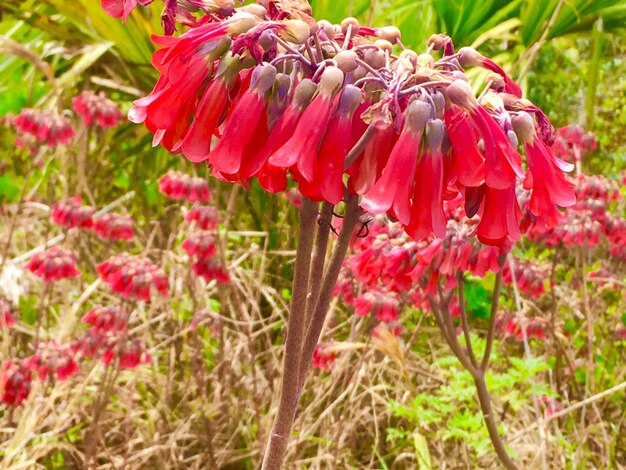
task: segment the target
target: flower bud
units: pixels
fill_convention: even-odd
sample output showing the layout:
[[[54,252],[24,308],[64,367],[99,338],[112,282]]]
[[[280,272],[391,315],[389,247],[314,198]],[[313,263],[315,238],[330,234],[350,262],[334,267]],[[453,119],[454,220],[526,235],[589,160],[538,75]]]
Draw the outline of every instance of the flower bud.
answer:
[[[374,46],[378,47],[381,50],[386,53],[391,54],[393,50],[393,46],[391,42],[388,41],[383,39],[380,39],[374,42]]]
[[[443,49],[450,41],[450,39],[447,35],[438,33],[440,34],[432,34],[428,40],[428,46],[433,48],[432,49],[436,51]]]
[[[349,84],[345,86],[345,87],[341,95],[338,107],[337,112],[343,114],[350,114],[354,112],[361,102],[363,95],[361,89],[353,85]]]
[[[256,26],[258,19],[255,15],[247,12],[237,12],[228,20],[229,26],[227,31],[228,35],[233,36],[239,35],[245,33],[255,26]]]
[[[535,124],[534,120],[530,114],[523,111],[521,111],[512,117],[511,122],[514,131],[521,141],[525,143],[532,143],[534,139],[535,135]]]
[[[433,57],[431,54],[427,54],[423,53],[425,54],[419,54],[417,60],[417,64],[419,67],[428,68],[434,68],[434,64],[435,62]]]
[[[259,45],[263,48],[263,50],[267,52],[268,51],[274,46],[274,40],[272,37],[272,32],[269,30],[265,30],[259,37],[258,41]]]
[[[500,75],[495,73],[492,73],[487,76],[486,81],[486,82],[490,82],[491,80],[492,84],[491,87],[497,90],[503,89],[505,86],[505,82],[504,78]]]
[[[372,68],[377,69],[384,67],[386,63],[386,57],[383,51],[379,50],[369,49],[365,53],[364,60],[367,64],[371,66]]]
[[[338,89],[343,85],[344,77],[344,73],[340,69],[336,67],[330,66],[324,70],[320,79],[319,88],[320,93],[324,94],[325,96],[329,97],[333,96]]]
[[[446,131],[445,130],[445,126],[442,120],[438,119],[429,119],[426,125],[426,135],[429,147],[430,147],[432,152],[434,153],[441,148]]]
[[[294,107],[304,108],[309,104],[316,91],[318,90],[318,86],[310,79],[303,79],[297,86],[294,94],[293,103]]]
[[[269,64],[263,64],[256,67],[253,72],[250,83],[250,89],[255,89],[259,94],[263,94],[273,86],[276,80],[277,72],[275,67]]]
[[[296,44],[303,44],[309,39],[310,35],[310,29],[307,23],[303,21],[299,20],[289,20],[282,22],[286,29],[279,31],[278,35],[282,38]]]
[[[456,79],[446,89],[446,94],[452,103],[466,110],[474,109],[477,105],[477,102],[472,89],[468,82]]]
[[[325,20],[322,20],[318,22],[318,28],[324,31],[324,32],[329,40],[334,40],[335,34],[335,30],[333,25],[329,22]]]
[[[405,112],[405,126],[409,126],[414,133],[423,132],[427,122],[431,115],[431,106],[424,102],[416,100],[410,103]]]
[[[401,34],[400,30],[396,27],[392,26],[385,26],[376,30],[375,36],[381,39],[386,40],[395,45],[401,38]]]
[[[443,118],[445,111],[445,97],[440,91],[435,91],[431,94],[431,98],[435,105],[435,115],[439,118]]]
[[[507,133],[507,138],[510,144],[515,148],[517,148],[519,144],[519,141],[517,136],[514,131],[510,130],[508,130]]]
[[[265,18],[267,14],[267,9],[263,6],[259,4],[251,4],[240,7],[236,11],[249,13],[261,19]]]
[[[341,25],[341,29],[344,36],[347,36],[349,27],[351,26],[350,31],[351,29],[350,38],[356,36],[360,27],[360,23],[355,17],[349,17],[342,20]]]
[[[464,47],[459,50],[457,54],[457,58],[462,67],[475,66],[480,66],[483,61],[484,57],[477,51],[473,48],[469,47]]]
[[[356,60],[358,57],[356,53],[352,50],[345,50],[337,53],[334,58],[337,64],[338,68],[342,70],[345,74],[353,71],[358,67]]]
[[[413,65],[413,66],[417,66],[418,62],[418,54],[414,51],[410,49],[405,49],[400,53],[399,57],[402,58],[410,60]]]

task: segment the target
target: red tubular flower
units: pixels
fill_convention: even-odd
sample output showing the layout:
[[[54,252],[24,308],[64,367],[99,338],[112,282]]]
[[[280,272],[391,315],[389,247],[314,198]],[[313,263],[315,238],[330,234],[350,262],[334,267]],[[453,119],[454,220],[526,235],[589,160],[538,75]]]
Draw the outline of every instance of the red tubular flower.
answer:
[[[212,233],[204,231],[200,231],[193,234],[182,242],[182,247],[187,253],[189,257],[200,259],[208,259],[214,256],[216,252],[215,240]]]
[[[484,142],[485,150],[485,182],[491,189],[503,189],[514,186],[516,177],[524,178],[521,156],[512,146],[503,130],[482,105],[478,104],[468,83],[457,79],[447,88],[447,94],[451,101],[468,113],[470,121]]]
[[[211,197],[206,180],[198,177],[192,177],[183,173],[175,171],[169,171],[159,179],[158,182],[160,192],[171,199],[178,200],[184,199],[190,202],[207,202],[211,200]]]
[[[107,98],[103,92],[96,94],[89,91],[84,91],[79,95],[71,99],[73,108],[77,115],[81,116],[85,124],[89,126],[95,123],[100,127],[104,129],[114,127],[118,124],[122,113],[116,103]]]
[[[265,109],[264,93],[272,87],[276,78],[276,69],[268,64],[254,68],[249,90],[243,94],[235,105],[229,118],[224,128],[224,132],[217,145],[211,152],[209,156],[209,162],[215,169],[223,174],[234,175],[239,173],[244,158],[253,153],[254,146],[262,145],[267,135],[267,119]],[[243,178],[250,178],[251,174],[239,175]]]
[[[0,329],[14,327],[15,321],[13,317],[11,305],[6,299],[0,298]]]
[[[349,188],[356,194],[362,195],[367,193],[381,176],[383,170],[386,165],[398,137],[393,126],[387,126],[385,127],[377,127],[376,132],[366,147],[363,156],[347,171],[351,175]]]
[[[37,374],[39,381],[54,380],[63,381],[80,372],[79,368],[74,358],[74,353],[71,346],[63,346],[54,340],[49,342],[41,342],[36,345],[36,351],[34,355],[24,360],[24,365]]]
[[[191,162],[200,162],[208,159],[210,151],[212,137],[227,105],[229,90],[233,83],[236,76],[231,65],[238,62],[235,60],[222,60],[216,76],[206,89],[201,97],[191,125],[182,143],[182,152]]]
[[[106,13],[115,18],[121,18],[125,22],[132,11],[137,5],[146,6],[152,3],[155,0],[101,0],[101,7]]]
[[[137,339],[130,341],[119,339],[109,344],[105,345],[106,350],[101,358],[101,362],[107,366],[114,365],[121,370],[127,370],[134,369],[139,366],[152,363],[152,358],[143,343]]]
[[[410,207],[410,196],[416,168],[421,137],[431,110],[429,105],[420,101],[415,101],[409,105],[406,112],[404,128],[390,155],[381,177],[363,199],[361,205],[365,210],[374,214],[382,214],[391,209],[398,220],[404,224],[408,224],[411,218]]]
[[[111,307],[96,306],[90,310],[87,314],[83,316],[82,321],[91,326],[94,331],[104,333],[121,331],[126,329],[128,314],[120,308],[116,307]]]
[[[12,121],[16,128],[19,132],[33,136],[34,139],[51,147],[55,147],[59,144],[65,145],[74,137],[75,133],[68,118],[55,113],[31,109],[23,109]]]
[[[576,203],[575,186],[564,178],[563,171],[571,171],[573,166],[555,157],[548,146],[538,136],[533,118],[528,113],[520,112],[513,118],[513,124],[517,134],[524,142],[529,169],[525,184],[526,189],[533,189],[530,201],[530,209],[533,215],[538,216],[549,214],[553,211],[555,205],[562,207],[570,207]]]
[[[9,406],[19,406],[23,404],[30,392],[32,380],[32,372],[25,364],[23,360],[19,359],[9,359],[2,363],[0,370],[0,401]]]
[[[227,284],[230,280],[228,272],[216,259],[201,259],[193,263],[191,267],[194,274],[203,278],[208,282],[214,280],[221,284]]]
[[[329,123],[326,133],[323,138],[316,167],[316,182],[319,186],[322,197],[335,206],[343,199],[344,193],[343,175],[344,171],[344,161],[352,145],[352,138],[353,116],[362,99],[362,93],[360,89],[352,85],[346,85],[341,94],[335,115]]]
[[[25,267],[38,277],[43,278],[44,282],[48,283],[57,281],[62,279],[81,276],[81,272],[77,270],[76,265],[77,259],[75,254],[69,250],[64,248],[55,246],[41,253],[36,253]]]
[[[495,189],[487,187],[485,192],[484,203],[482,210],[481,219],[477,229],[477,234],[480,241],[485,244],[502,246],[516,242],[521,238],[519,226],[519,220],[521,215],[521,211],[516,198],[515,187],[513,186],[507,189]]]
[[[460,108],[454,107],[446,108],[445,115],[445,120],[449,138],[452,146],[454,165],[458,181],[464,186],[469,187],[477,187],[484,183],[485,177],[485,164],[483,155],[479,149],[475,131],[466,115]]]
[[[297,85],[290,105],[286,108],[273,127],[264,145],[255,154],[254,158],[250,158],[246,163],[246,174],[254,174],[258,172],[259,184],[270,192],[278,192],[286,189],[286,173],[285,169],[268,162],[269,157],[280,148],[293,136],[297,126],[306,108],[317,90],[317,86],[310,79],[305,79]]]
[[[310,182],[314,179],[319,144],[336,107],[337,101],[333,98],[343,84],[344,74],[337,67],[327,67],[322,74],[317,94],[303,113],[292,135],[274,154],[269,157],[269,163],[278,167],[287,168],[297,165],[297,170],[304,180]],[[316,125],[311,125],[312,121]]]
[[[82,206],[82,200],[79,196],[59,201],[52,206],[51,213],[51,218],[52,222],[62,227],[68,228],[89,229],[93,226],[93,215],[96,209],[88,206]]]
[[[152,288],[164,296],[169,295],[169,282],[164,270],[147,258],[133,257],[125,253],[113,256],[113,257],[97,266],[97,270],[103,281],[108,284],[112,291],[117,293],[124,298],[149,302],[152,296]]]
[[[330,350],[333,344],[324,343],[320,343],[316,345],[313,355],[312,363],[312,367],[328,372],[332,369],[332,365],[333,365],[336,359],[336,353]]]
[[[196,226],[203,230],[213,230],[217,228],[218,220],[218,212],[217,208],[210,206],[203,206],[196,204],[192,208],[185,216],[185,221],[190,223],[192,222],[196,224]]]
[[[125,215],[110,213],[112,214],[106,214],[96,220],[93,226],[93,231],[101,237],[106,239],[115,240],[131,240],[134,238],[133,223],[132,217]]]
[[[439,238],[444,238],[446,234],[446,220],[443,209],[443,157],[441,150],[445,130],[443,122],[438,119],[428,121],[426,128],[426,133],[430,150],[421,156],[416,169],[409,224],[405,227],[406,231],[413,239],[420,240],[426,238],[432,233]]]

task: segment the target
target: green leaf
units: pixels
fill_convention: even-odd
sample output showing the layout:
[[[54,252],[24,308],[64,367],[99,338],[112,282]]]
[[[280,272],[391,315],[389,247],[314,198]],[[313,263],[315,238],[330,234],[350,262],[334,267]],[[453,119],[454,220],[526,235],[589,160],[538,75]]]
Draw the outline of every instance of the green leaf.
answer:
[[[418,433],[413,434],[413,442],[420,470],[432,470],[432,463],[427,441],[425,437]]]
[[[0,200],[7,202],[14,202],[18,201],[21,191],[23,184],[23,179],[19,177],[6,174],[2,174],[4,175],[0,175]]]

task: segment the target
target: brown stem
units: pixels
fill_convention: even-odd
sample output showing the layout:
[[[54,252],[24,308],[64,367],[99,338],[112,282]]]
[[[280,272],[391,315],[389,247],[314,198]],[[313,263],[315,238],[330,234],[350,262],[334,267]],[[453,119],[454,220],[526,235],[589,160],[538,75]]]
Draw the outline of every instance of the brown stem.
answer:
[[[479,371],[473,376],[477,391],[480,405],[488,432],[497,455],[500,461],[507,470],[517,470],[518,468],[508,454],[497,428],[494,412],[492,408],[491,401],[485,379],[485,375],[483,371]]]
[[[457,274],[458,284],[459,305],[461,313],[461,323],[466,345],[467,350],[470,361],[474,367],[478,367],[478,365],[471,341],[471,337],[467,312],[464,295],[464,277],[462,273]]]
[[[305,330],[305,312],[315,225],[317,216],[317,204],[303,196],[302,206],[300,210],[300,219],[299,238],[296,256],[293,282],[292,301],[289,314],[280,402],[270,435],[267,441],[262,467],[263,470],[275,470],[281,468],[286,452],[289,436],[293,423],[299,399],[299,376],[301,347]]]
[[[349,196],[346,202],[346,207],[342,227],[325,275],[318,300],[313,311],[308,327],[302,348],[302,357],[299,375],[299,388],[301,389],[303,385],[312,360],[313,353],[318,342],[333,295],[334,289],[354,231],[359,219],[361,211],[358,205],[358,196]]]
[[[309,277],[309,283],[306,307],[306,317],[305,324],[308,325],[314,308],[319,297],[326,258],[327,249],[333,214],[333,205],[325,201],[322,205],[322,209],[317,222],[318,224],[317,234],[311,266]]]
[[[486,341],[486,345],[480,368],[486,373],[493,345],[495,334],[496,319],[502,283],[502,273],[505,261],[506,261],[506,256],[500,260],[500,269],[496,276],[492,300],[489,323]]]

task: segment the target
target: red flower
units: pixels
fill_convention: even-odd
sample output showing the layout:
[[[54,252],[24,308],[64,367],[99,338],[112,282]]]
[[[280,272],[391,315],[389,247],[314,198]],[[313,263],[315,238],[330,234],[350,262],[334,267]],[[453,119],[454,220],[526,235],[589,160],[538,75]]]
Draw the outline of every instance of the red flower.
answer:
[[[52,222],[63,227],[68,228],[88,229],[92,227],[93,221],[92,217],[96,209],[88,206],[82,206],[82,201],[80,197],[74,197],[59,201],[52,206],[51,213],[51,218]]]
[[[361,205],[365,210],[374,214],[382,214],[391,209],[396,218],[403,224],[408,224],[411,218],[410,207],[410,197],[417,164],[419,148],[423,131],[430,113],[430,108],[426,103],[419,101],[414,101],[406,111],[404,128],[390,155],[381,177],[363,199]]]
[[[193,234],[182,242],[182,247],[187,253],[189,257],[200,259],[208,259],[214,256],[216,252],[215,240],[213,234],[205,231],[201,231]]]
[[[117,332],[125,329],[127,325],[127,320],[128,314],[120,308],[116,307],[110,307],[96,306],[89,311],[82,319],[83,322],[91,326],[94,331],[99,332]]]
[[[519,98],[522,98],[522,89],[506,74],[502,68],[490,59],[480,54],[474,49],[470,47],[463,47],[457,52],[456,56],[463,67],[464,66],[479,66],[487,69],[501,76],[504,81],[503,91],[512,94]]]
[[[524,142],[529,169],[525,183],[525,189],[533,189],[530,201],[530,210],[536,217],[551,213],[555,205],[566,207],[572,206],[577,202],[573,184],[565,179],[563,172],[573,170],[573,165],[564,162],[553,155],[549,147],[538,137],[534,121],[530,115],[522,111],[517,114],[513,120],[516,132]]]
[[[485,244],[502,246],[516,242],[521,238],[519,226],[519,220],[521,215],[521,211],[516,198],[515,187],[513,186],[507,189],[495,189],[487,187],[485,192],[484,203],[482,210],[481,219],[477,229],[477,234],[480,241]]]
[[[77,259],[75,254],[69,250],[64,248],[55,246],[41,253],[36,253],[25,267],[38,277],[43,278],[44,282],[48,283],[67,278],[76,277],[80,276],[81,272],[77,270],[76,265]]]
[[[442,238],[446,237],[446,220],[443,210],[443,156],[441,152],[441,147],[444,135],[444,126],[441,120],[436,119],[428,121],[426,128],[429,149],[421,157],[418,163],[415,177],[410,217],[410,221],[406,227],[406,231],[413,239],[420,240],[426,238],[432,233],[437,237]]]
[[[217,208],[210,206],[203,206],[196,204],[192,208],[185,216],[185,221],[195,223],[201,230],[214,230],[217,228],[218,220],[218,212]]]
[[[89,126],[95,122],[98,126],[105,129],[117,126],[121,117],[121,112],[116,103],[107,98],[103,92],[96,94],[89,91],[84,91],[79,95],[72,99],[73,108],[77,115],[81,116],[85,124]]]
[[[184,199],[190,202],[207,202],[211,200],[211,197],[206,180],[198,177],[192,177],[183,173],[175,171],[169,171],[159,179],[158,182],[160,192],[171,199],[178,200]]]
[[[467,116],[460,108],[450,107],[445,111],[445,120],[449,138],[452,145],[453,156],[457,179],[463,186],[472,187],[480,186],[485,181],[485,170],[484,157],[479,149],[476,134]]]
[[[322,343],[318,343],[315,348],[313,355],[312,364],[313,367],[328,372],[332,369],[332,366],[336,359],[336,353],[330,349],[332,346],[332,344]]]
[[[26,399],[30,392],[32,380],[32,372],[25,364],[23,360],[19,359],[9,359],[2,363],[0,370],[0,401],[9,406],[20,406]]]
[[[52,112],[41,111],[32,109],[23,109],[18,116],[13,119],[13,123],[19,132],[33,136],[36,140],[45,144],[51,147],[55,147],[59,144],[67,144],[75,134],[70,122],[66,117]]]
[[[103,238],[114,240],[131,240],[134,238],[133,223],[132,217],[125,215],[110,213],[112,214],[106,214],[96,220],[93,227],[93,231]]]
[[[122,18],[124,22],[125,22],[132,11],[137,5],[146,6],[153,2],[155,0],[101,0],[101,7],[106,13],[115,18]]]
[[[41,342],[36,345],[36,351],[34,355],[24,360],[24,365],[37,374],[40,381],[55,380],[63,381],[79,373],[79,368],[74,358],[74,354],[71,346],[62,346],[54,340],[49,342]]]
[[[193,263],[191,267],[194,274],[203,278],[208,282],[214,280],[221,284],[227,284],[230,280],[228,272],[219,262],[214,259],[200,259]]]
[[[169,292],[169,282],[164,270],[146,258],[136,257],[132,257],[126,253],[113,256],[113,257],[97,266],[97,270],[103,281],[108,284],[112,291],[117,293],[124,298],[149,302],[151,299],[152,288],[157,291],[163,296],[167,296]]]
[[[15,321],[13,317],[11,305],[6,299],[0,298],[0,329],[14,327]]]
[[[516,177],[524,178],[524,174],[521,164],[521,156],[512,146],[499,124],[493,119],[482,105],[478,104],[468,83],[457,79],[448,86],[447,91],[448,96],[453,103],[461,108],[467,113],[472,124],[484,142],[485,150],[485,183],[492,189],[504,189],[514,186]]]

